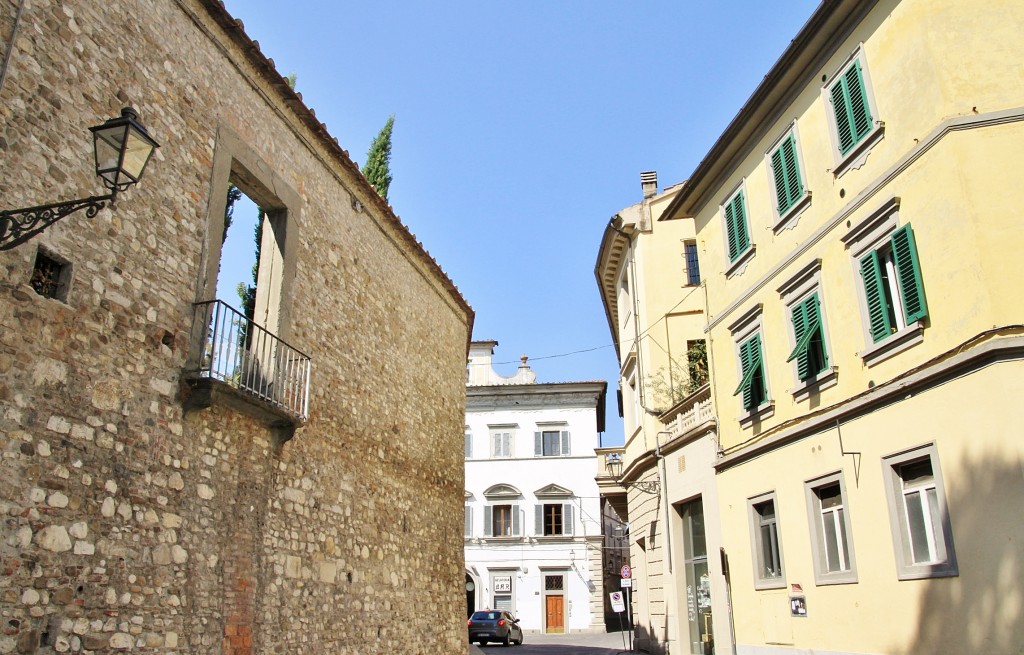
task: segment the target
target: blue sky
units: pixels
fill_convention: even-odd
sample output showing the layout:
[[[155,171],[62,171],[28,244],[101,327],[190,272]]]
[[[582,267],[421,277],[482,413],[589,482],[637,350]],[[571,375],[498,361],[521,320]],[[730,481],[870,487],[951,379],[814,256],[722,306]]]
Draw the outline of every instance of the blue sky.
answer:
[[[325,0],[226,0],[226,6],[283,74],[297,73],[297,91],[360,166],[371,142],[390,115],[395,114],[389,200],[396,212],[456,284],[477,313],[473,338],[499,340],[495,359],[499,373],[512,374],[521,354],[527,354],[540,382],[608,380],[609,388],[605,445],[621,445],[624,431],[615,407],[618,367],[593,271],[602,232],[613,213],[640,200],[640,171],[657,170],[660,188],[686,179],[817,6],[812,0],[696,2],[692,1],[524,0],[334,2]],[[224,262],[220,297],[235,305],[235,283],[249,277],[251,262]],[[251,208],[239,207],[230,238],[251,238]]]

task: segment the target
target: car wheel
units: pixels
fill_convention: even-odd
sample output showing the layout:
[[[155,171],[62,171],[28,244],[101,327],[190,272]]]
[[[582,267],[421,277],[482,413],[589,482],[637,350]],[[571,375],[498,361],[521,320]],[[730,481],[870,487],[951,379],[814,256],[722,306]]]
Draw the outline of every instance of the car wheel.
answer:
[[[488,642],[485,640],[480,640],[482,641],[478,641],[478,645],[482,647],[487,645]]]
[[[508,647],[510,644],[510,635],[511,631],[509,631],[505,636],[502,642],[503,647]]]

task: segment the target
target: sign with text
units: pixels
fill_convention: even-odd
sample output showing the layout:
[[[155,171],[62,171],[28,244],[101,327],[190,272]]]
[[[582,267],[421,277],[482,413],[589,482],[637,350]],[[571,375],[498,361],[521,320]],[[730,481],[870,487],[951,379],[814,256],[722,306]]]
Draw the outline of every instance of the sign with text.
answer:
[[[625,612],[625,605],[622,592],[612,592],[609,594],[613,611],[617,613]]]
[[[632,586],[632,579],[621,579],[620,582],[621,588],[631,588]]]
[[[499,593],[511,593],[512,580],[511,576],[495,576],[493,579],[494,592]]]

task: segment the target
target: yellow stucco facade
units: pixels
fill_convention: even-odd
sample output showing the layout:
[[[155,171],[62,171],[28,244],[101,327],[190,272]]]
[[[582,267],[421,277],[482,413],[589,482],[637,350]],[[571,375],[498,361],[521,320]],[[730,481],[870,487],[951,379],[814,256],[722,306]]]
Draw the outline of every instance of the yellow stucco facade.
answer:
[[[1024,383],[1024,300],[1018,261],[1023,242],[1021,171],[1024,167],[1023,6],[1020,2],[883,1],[824,3],[665,210],[662,221],[694,222],[704,276],[708,351],[720,451],[714,464],[737,653],[1020,653],[1024,638],[1024,441],[1020,437]]]

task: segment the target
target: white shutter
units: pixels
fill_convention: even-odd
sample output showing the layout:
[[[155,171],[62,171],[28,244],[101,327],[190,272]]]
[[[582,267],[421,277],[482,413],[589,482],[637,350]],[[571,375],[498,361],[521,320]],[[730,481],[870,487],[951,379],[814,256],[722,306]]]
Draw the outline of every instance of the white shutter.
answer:
[[[561,431],[561,453],[564,457],[570,455],[570,435],[568,431]]]
[[[472,458],[472,435],[470,431],[466,431],[465,436],[465,458],[468,459]]]
[[[484,507],[484,529],[483,533],[486,538],[492,536],[493,515],[492,506],[488,505]]]
[[[472,520],[473,516],[472,507],[466,504],[465,509],[465,522],[464,537],[472,537]]]
[[[544,507],[541,503],[535,506],[535,536],[544,536],[543,513]]]
[[[568,535],[574,535],[574,504],[570,502],[563,505],[563,509],[562,522],[563,534]]]
[[[512,536],[522,536],[521,526],[520,509],[518,505],[511,505],[511,510],[513,521],[512,532]]]
[[[535,456],[539,457],[543,455],[543,436],[542,432],[535,432]]]

